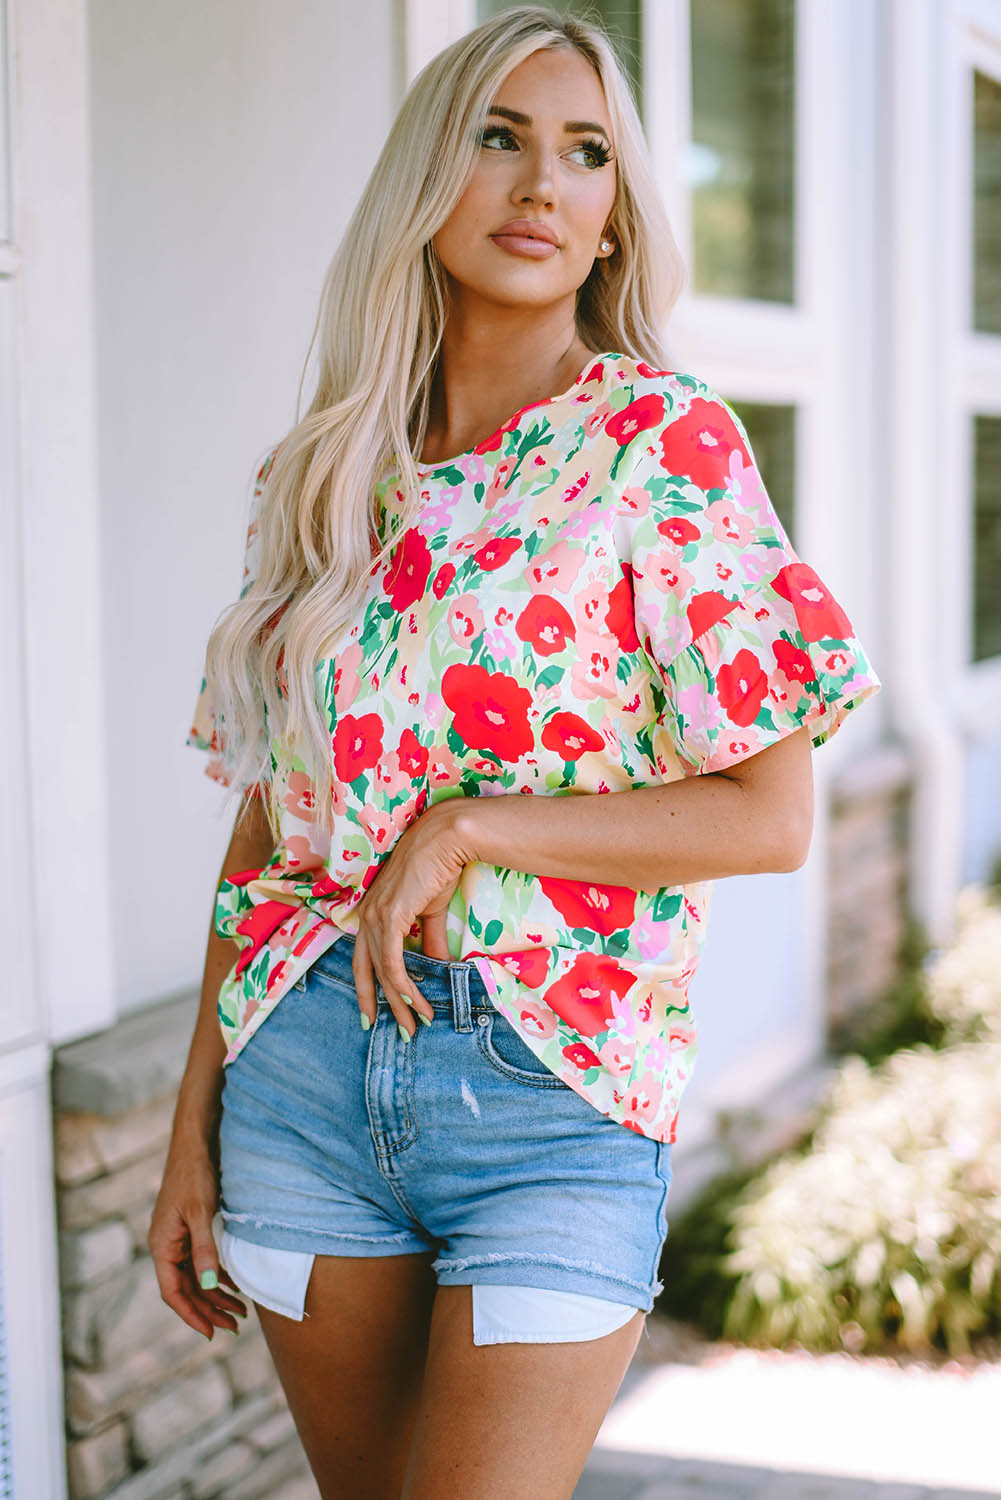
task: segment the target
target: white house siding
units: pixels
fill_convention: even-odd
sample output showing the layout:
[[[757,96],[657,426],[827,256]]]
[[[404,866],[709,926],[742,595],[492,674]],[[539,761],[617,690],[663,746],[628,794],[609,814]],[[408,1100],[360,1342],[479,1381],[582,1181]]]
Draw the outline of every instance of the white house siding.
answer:
[[[114,998],[118,1011],[153,1001],[192,983],[202,959],[214,883],[230,831],[219,821],[220,790],[201,776],[202,759],[183,745],[200,680],[205,642],[215,617],[239,588],[248,486],[255,457],[289,427],[325,269],[391,124],[398,100],[398,36],[392,1],[302,0],[278,6],[268,0],[184,0],[136,5],[133,0],[91,0],[90,21],[100,476],[111,860],[114,871]]]

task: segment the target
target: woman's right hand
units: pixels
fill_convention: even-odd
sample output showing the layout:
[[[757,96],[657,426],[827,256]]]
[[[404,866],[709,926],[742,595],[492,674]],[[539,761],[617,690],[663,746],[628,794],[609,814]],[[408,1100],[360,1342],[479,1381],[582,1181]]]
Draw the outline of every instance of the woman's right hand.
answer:
[[[240,1327],[234,1315],[247,1316],[247,1306],[220,1286],[220,1280],[235,1288],[235,1284],[221,1266],[211,1224],[219,1201],[218,1173],[207,1150],[201,1147],[175,1149],[171,1146],[146,1241],[152,1256],[162,1299],[187,1324],[211,1340],[216,1326],[238,1332]]]

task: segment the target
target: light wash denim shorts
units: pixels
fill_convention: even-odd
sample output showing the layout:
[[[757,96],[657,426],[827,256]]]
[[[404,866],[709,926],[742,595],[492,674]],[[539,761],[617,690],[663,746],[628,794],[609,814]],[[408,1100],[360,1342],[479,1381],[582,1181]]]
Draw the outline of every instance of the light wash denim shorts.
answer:
[[[380,985],[375,1024],[363,1031],[352,970],[353,936],[345,933],[317,959],[225,1068],[220,1135],[222,1262],[250,1297],[291,1317],[301,1317],[313,1255],[376,1256],[435,1251],[431,1267],[439,1284],[473,1287],[475,1342],[560,1341],[599,1336],[651,1307],[663,1285],[657,1274],[666,1237],[671,1148],[611,1120],[544,1066],[495,1006],[473,964],[405,952],[404,965],[435,1014],[405,1043]]]

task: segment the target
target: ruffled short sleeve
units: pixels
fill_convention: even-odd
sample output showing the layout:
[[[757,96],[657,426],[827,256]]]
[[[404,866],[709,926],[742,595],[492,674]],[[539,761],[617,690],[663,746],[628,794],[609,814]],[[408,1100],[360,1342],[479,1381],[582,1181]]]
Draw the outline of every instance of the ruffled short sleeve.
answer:
[[[223,761],[224,744],[206,677],[203,672],[185,745],[208,752],[204,773],[225,787],[230,785],[230,779]],[[279,444],[273,444],[255,464],[248,505],[242,578],[238,597],[243,598],[256,578],[259,552],[258,520],[261,498]],[[260,796],[260,784],[245,788],[246,796]]]
[[[621,499],[630,534],[635,629],[658,683],[659,723],[669,732],[686,775],[723,771],[807,724],[814,748],[831,738],[848,715],[882,686],[844,608],[812,567],[798,557],[769,498],[740,419],[723,399],[695,377],[663,374],[633,404],[643,403]]]

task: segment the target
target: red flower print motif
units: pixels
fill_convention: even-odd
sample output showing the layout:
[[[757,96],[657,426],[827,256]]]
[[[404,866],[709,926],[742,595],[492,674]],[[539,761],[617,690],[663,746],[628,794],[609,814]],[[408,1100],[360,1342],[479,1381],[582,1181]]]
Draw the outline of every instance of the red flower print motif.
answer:
[[[549,594],[537,593],[532,595],[528,603],[517,619],[515,626],[516,633],[520,639],[529,643],[539,655],[550,655],[563,650],[568,639],[575,639],[575,626],[572,618],[566,609]]]
[[[743,441],[731,417],[721,402],[695,398],[686,414],[669,423],[660,436],[662,451],[661,466],[671,474],[688,477],[701,489],[726,488],[729,481],[730,457],[735,449],[741,456],[742,467],[751,467],[751,461]]]
[[[428,749],[419,742],[412,729],[408,727],[402,731],[397,752],[400,767],[402,771],[413,779],[423,778],[427,769],[428,759]]]
[[[577,761],[585,752],[601,750],[605,745],[601,735],[581,717],[569,711],[557,711],[547,721],[541,733],[542,744],[559,755],[565,761]]]
[[[437,599],[441,599],[454,578],[456,571],[455,565],[447,561],[440,566],[435,575],[432,585],[432,591]]]
[[[521,983],[534,988],[543,982],[547,976],[549,965],[549,951],[544,949],[530,949],[497,955],[506,970],[514,974]]]
[[[623,997],[635,981],[634,976],[621,969],[614,959],[606,955],[585,952],[578,955],[568,972],[548,987],[542,998],[556,1014],[575,1030],[584,1035],[593,1036],[610,1028],[614,1017],[612,995]]]
[[[630,564],[620,564],[624,577],[610,590],[606,618],[606,628],[617,640],[622,651],[628,653],[637,651],[639,643],[635,628],[632,577],[632,569]]]
[[[474,552],[472,556],[482,570],[491,571],[500,568],[522,544],[520,538],[512,536],[503,538],[495,537]]]
[[[609,434],[621,445],[625,445],[638,433],[658,425],[664,418],[664,399],[659,393],[649,393],[631,402],[621,411],[610,417],[605,424],[605,431]]]
[[[726,617],[733,609],[737,601],[717,591],[706,591],[693,596],[686,612],[693,639],[697,639],[700,635]]]
[[[249,939],[242,949],[234,971],[235,976],[240,976],[274,932],[297,908],[284,902],[272,900],[254,905],[251,911],[236,925],[236,932]]]
[[[788,680],[804,684],[816,680],[816,674],[808,652],[791,644],[783,639],[779,639],[774,644],[773,650],[778,666]]]
[[[585,1044],[579,1042],[562,1048],[563,1056],[582,1072],[592,1067],[600,1065],[600,1060],[593,1050]]]
[[[658,523],[655,529],[677,548],[682,548],[694,541],[698,540],[701,535],[700,529],[682,515],[666,519]]]
[[[718,698],[731,722],[744,727],[755,723],[768,690],[767,677],[755,652],[745,648],[737,653],[732,664],[724,664],[718,670],[716,676]]]
[[[408,529],[393,551],[384,581],[384,587],[395,611],[402,613],[422,597],[430,573],[432,558],[426,540],[420,530],[412,527]]]
[[[453,714],[453,728],[469,748],[492,751],[503,760],[515,761],[533,747],[534,739],[527,715],[532,704],[531,694],[512,677],[499,672],[491,673],[481,666],[456,664],[447,668],[442,678],[441,694]]]
[[[604,936],[608,936],[633,922],[636,892],[627,886],[601,885],[578,881],[539,877],[539,883],[546,896],[571,927],[588,929]]]
[[[333,736],[333,745],[335,773],[339,781],[346,784],[351,782],[365,770],[377,764],[382,754],[383,723],[379,715],[373,713],[357,717],[347,714],[338,719]]]
[[[775,592],[792,603],[799,628],[805,640],[811,642],[827,639],[846,640],[852,635],[851,622],[813,569],[807,563],[795,562],[784,567],[773,581],[772,586]]]

